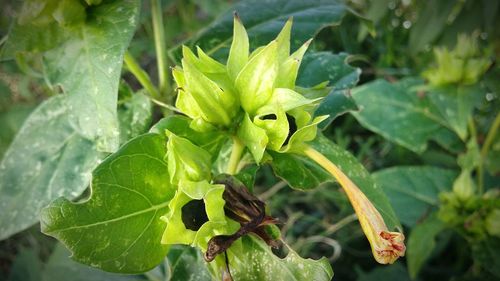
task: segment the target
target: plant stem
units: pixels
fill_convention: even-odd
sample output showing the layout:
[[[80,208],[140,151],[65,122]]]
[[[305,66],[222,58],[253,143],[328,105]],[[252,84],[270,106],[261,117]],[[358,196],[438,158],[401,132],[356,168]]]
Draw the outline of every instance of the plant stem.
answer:
[[[477,146],[477,130],[473,119],[472,116],[468,119],[468,125],[470,138],[469,139],[470,141],[474,141]],[[479,194],[482,194],[483,178],[483,165],[482,160],[481,160],[478,165],[477,170],[477,182],[478,190]]]
[[[233,144],[231,153],[229,161],[227,168],[227,173],[232,175],[237,173],[238,167],[243,151],[245,147],[243,143],[241,141],[237,136],[233,136]]]
[[[161,0],[151,0],[152,16],[153,30],[154,36],[155,48],[157,59],[158,72],[159,82],[159,91],[161,96],[166,96],[169,86],[168,74],[167,69],[167,61],[165,41],[165,32],[163,22],[162,13]]]
[[[124,59],[125,65],[128,70],[133,74],[142,86],[153,98],[157,98],[159,97],[159,93],[158,91],[151,81],[149,76],[148,75],[139,65],[136,60],[132,57],[128,51],[125,54]]]
[[[495,137],[497,134],[500,127],[500,113],[498,113],[493,122],[489,130],[480,152],[481,159],[480,164],[481,169],[478,168],[479,186],[479,193],[482,194],[483,188],[483,174],[484,176],[483,168],[483,164],[486,159],[487,156]]]

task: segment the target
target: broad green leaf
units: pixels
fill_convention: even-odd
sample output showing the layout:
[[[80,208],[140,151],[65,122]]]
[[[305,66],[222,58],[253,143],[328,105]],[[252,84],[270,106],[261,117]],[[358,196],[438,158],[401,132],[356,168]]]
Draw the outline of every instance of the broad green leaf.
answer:
[[[332,87],[336,90],[340,90],[352,88],[358,83],[361,72],[361,69],[350,66],[347,62],[349,55],[345,53],[333,54],[329,52],[316,52],[314,53],[310,53],[303,58],[300,69],[297,81],[297,85],[304,87],[312,87],[326,81],[330,83],[327,85]]]
[[[167,257],[169,265],[169,271],[170,275],[168,280],[201,280],[199,281],[207,280],[211,280],[211,275],[201,253],[199,249],[190,246],[180,245],[173,245],[169,250]]]
[[[118,148],[119,140],[119,132],[117,116],[117,98],[118,86],[124,53],[134,33],[138,19],[140,0],[126,0],[108,2],[87,8],[87,18],[85,23],[74,26],[70,30],[62,28],[59,32],[68,32],[67,40],[44,54],[44,61],[47,77],[51,84],[61,86],[63,91],[67,94],[71,123],[78,132],[88,138],[97,141],[97,146],[100,151],[113,152]]]
[[[7,151],[0,165],[0,208],[4,211],[0,212],[0,240],[5,238],[30,226],[38,221],[38,214],[41,209],[57,197],[63,196],[73,199],[80,195],[90,182],[90,173],[101,156],[96,150],[92,142],[81,137],[68,122],[68,110],[65,104],[65,96],[55,96],[44,102],[34,110],[24,123]]]
[[[368,272],[363,272],[358,275],[357,281],[378,281],[382,280],[387,281],[409,281],[411,280],[405,267],[400,262],[396,262],[396,263],[389,266],[379,265],[372,270]]]
[[[90,267],[74,261],[70,257],[71,253],[61,244],[57,244],[53,252],[45,265],[41,279],[39,275],[36,280],[51,281],[66,281],[70,276],[72,281],[86,281],[90,280],[95,281],[123,281],[148,280],[138,275],[121,275],[106,272],[101,270]]]
[[[132,273],[144,272],[158,265],[167,253],[167,246],[160,243],[166,224],[160,220],[161,216],[167,213],[169,200],[174,196],[175,188],[170,184],[167,166],[164,158],[166,151],[164,138],[156,134],[145,134],[130,141],[100,164],[93,173],[91,197],[85,202],[73,203],[64,198],[59,198],[43,209],[41,216],[42,232],[55,237],[65,244],[73,254],[72,258],[79,262],[111,272]]]
[[[434,213],[422,222],[415,226],[410,234],[408,242],[407,253],[408,270],[412,279],[416,278],[421,268],[432,253],[436,244],[435,237],[446,228],[445,224],[436,217]],[[408,207],[409,210],[412,207]]]
[[[454,86],[452,87],[444,87],[433,89],[426,94],[438,110],[443,118],[462,140],[465,140],[467,136],[467,126],[475,104],[484,96],[484,94],[479,87],[460,87]]]
[[[376,184],[364,167],[354,156],[329,140],[320,134],[316,139],[308,144],[338,166],[359,188],[368,198],[381,214],[389,230],[399,227],[400,229],[400,224],[386,196],[380,186]],[[323,182],[334,180],[332,176],[325,171],[317,164],[305,156],[290,154],[278,155],[278,160],[274,159],[271,165],[277,175],[286,181],[292,187],[296,189],[305,190],[313,188]],[[273,157],[277,155],[272,153]]]
[[[252,235],[248,235],[241,238],[242,242],[242,249],[235,250],[232,246],[227,253],[229,261],[230,270],[234,280],[254,280],[258,281],[285,280],[290,281],[307,280],[324,281],[331,280],[333,273],[332,269],[327,259],[323,258],[319,260],[305,259],[301,257],[290,248],[288,248],[289,252],[285,258],[280,258],[273,253],[268,245],[262,240]],[[217,280],[221,280],[221,269],[225,268],[225,264],[220,262],[221,258],[210,264],[213,272],[217,275]],[[282,247],[289,247],[286,245]]]
[[[428,140],[432,139],[434,134],[446,124],[438,111],[426,96],[420,94],[412,87],[419,84],[418,80],[409,79],[392,84],[384,80],[378,80],[353,89],[352,94],[355,101],[360,108],[359,112],[352,113],[360,123],[365,127],[381,135],[387,139],[418,153],[422,153],[426,149]]]
[[[137,136],[146,132],[149,128],[152,117],[152,108],[150,99],[142,93],[136,93],[119,105],[118,112],[120,135],[120,144],[124,144],[129,140]]]
[[[248,33],[251,50],[259,46],[267,44],[276,37],[289,17],[293,17],[294,21],[292,29],[292,34],[291,49],[295,50],[307,40],[313,37],[323,28],[328,26],[339,25],[346,12],[346,7],[342,2],[335,0],[330,1],[316,0],[305,1],[297,0],[274,0],[270,1],[250,0],[238,2],[225,13],[216,20],[205,29],[201,31],[191,39],[181,43],[192,47],[197,45],[210,55],[222,51],[229,48],[232,40],[233,24],[233,12],[237,12]],[[180,44],[168,52],[174,61],[180,61]]]
[[[396,213],[403,224],[412,227],[426,215],[430,211],[436,209],[439,205],[439,193],[451,190],[455,179],[457,175],[455,171],[429,166],[411,166],[407,167],[395,167],[382,170],[376,172],[372,175],[375,181],[378,185],[382,186],[390,201]]]

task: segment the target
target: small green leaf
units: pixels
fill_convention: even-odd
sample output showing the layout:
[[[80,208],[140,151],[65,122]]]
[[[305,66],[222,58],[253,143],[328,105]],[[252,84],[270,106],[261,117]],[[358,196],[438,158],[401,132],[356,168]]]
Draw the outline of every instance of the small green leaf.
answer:
[[[167,251],[167,246],[160,244],[162,235],[166,225],[159,218],[168,212],[168,204],[176,189],[170,184],[167,165],[165,161],[166,148],[163,136],[155,134],[145,134],[132,140],[98,166],[93,173],[91,197],[85,202],[73,203],[63,198],[56,200],[42,211],[41,216],[42,232],[55,237],[61,241],[71,250],[73,260],[111,272],[132,273],[144,272],[154,267],[161,262]]]
[[[297,281],[301,280],[329,281],[333,276],[333,271],[327,259],[323,258],[319,260],[303,259],[287,245],[282,246],[287,247],[289,251],[287,256],[282,259],[275,255],[267,244],[259,238],[257,238],[252,235],[248,235],[241,238],[242,244],[242,248],[231,247],[227,253],[229,261],[231,274],[235,280],[248,280],[269,281],[278,279],[283,280]],[[222,258],[218,258],[215,262],[209,263],[212,267],[212,271],[217,276],[217,280],[221,280],[220,274],[225,265]]]
[[[422,222],[416,225],[410,234],[408,242],[407,253],[408,268],[410,275],[414,280],[417,276],[419,271],[431,254],[436,245],[435,237],[445,229],[445,224],[436,217],[434,212],[432,215]]]
[[[0,166],[0,206],[3,211],[0,215],[0,240],[4,239],[17,232],[27,228],[38,221],[38,213],[46,205],[59,196],[64,196],[73,199],[80,195],[90,182],[90,173],[102,155],[96,151],[95,145],[90,141],[83,138],[72,128],[68,121],[68,110],[65,103],[65,96],[55,96],[44,102],[30,114],[6,152]]]
[[[352,95],[361,111],[352,113],[363,126],[381,135],[387,139],[418,153],[422,153],[426,149],[428,140],[432,139],[434,134],[443,127],[447,125],[441,117],[439,112],[426,96],[420,96],[412,87],[416,85],[421,85],[421,81],[413,79],[408,79],[392,84],[384,80],[378,80],[353,89]]]

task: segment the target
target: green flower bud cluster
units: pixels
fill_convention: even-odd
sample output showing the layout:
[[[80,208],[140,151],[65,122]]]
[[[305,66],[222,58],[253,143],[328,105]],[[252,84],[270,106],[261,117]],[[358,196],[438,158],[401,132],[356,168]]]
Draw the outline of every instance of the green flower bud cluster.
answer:
[[[491,190],[481,196],[475,193],[475,186],[469,171],[464,171],[455,181],[453,187],[453,191],[442,193],[439,196],[441,203],[438,216],[441,220],[461,233],[464,237],[476,240],[485,239],[487,235],[500,237],[500,230],[498,220],[500,213],[500,194],[498,190]]]
[[[452,50],[442,47],[434,49],[434,53],[437,64],[437,66],[429,68],[421,74],[433,85],[439,86],[451,84],[462,84],[466,85],[475,84],[486,71],[491,64],[491,62],[481,51],[475,38],[464,35],[460,35],[458,38],[456,47]]]
[[[168,170],[170,177],[170,182],[178,187],[175,195],[169,203],[169,212],[161,218],[168,223],[162,238],[162,244],[183,244],[197,246],[206,252],[208,240],[217,235],[232,234],[238,230],[239,224],[226,218],[224,211],[225,202],[223,198],[223,194],[225,189],[224,185],[209,183],[212,177],[211,170],[212,163],[210,153],[186,139],[167,131],[168,140],[167,145]]]
[[[197,47],[197,56],[188,47],[183,47],[182,67],[174,67],[172,71],[179,90],[175,106],[192,119],[191,127],[198,131],[221,130],[237,135],[252,155],[256,163],[261,163],[266,149],[280,152],[297,151],[302,149],[302,144],[315,138],[318,123],[324,120],[326,116],[312,118],[312,112],[319,99],[309,99],[295,91],[295,84],[301,60],[311,41],[308,41],[290,55],[290,39],[292,20],[287,22],[275,40],[250,52],[248,34],[237,15],[234,20],[233,39],[226,65],[219,63]]]

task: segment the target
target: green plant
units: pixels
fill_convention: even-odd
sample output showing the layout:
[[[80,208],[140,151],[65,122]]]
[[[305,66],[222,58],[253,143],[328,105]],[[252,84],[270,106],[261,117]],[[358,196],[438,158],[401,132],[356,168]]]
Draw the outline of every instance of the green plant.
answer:
[[[0,153],[4,153],[0,168],[0,252],[0,275],[7,271],[9,280],[59,280],[70,273],[77,280],[231,280],[331,280],[334,270],[338,280],[415,279],[489,280],[498,277],[499,214],[498,182],[499,118],[495,33],[494,25],[499,5],[485,1],[441,1],[438,5],[413,1],[327,1],[243,0],[231,6],[225,1],[112,0],[102,1],[78,1],[29,0],[19,4],[9,2],[1,13],[10,17],[0,20],[0,59]],[[40,221],[42,232],[57,238],[58,242],[40,233],[38,226],[30,227]],[[331,50],[342,50],[359,55],[335,54]]]

